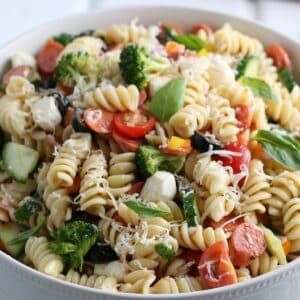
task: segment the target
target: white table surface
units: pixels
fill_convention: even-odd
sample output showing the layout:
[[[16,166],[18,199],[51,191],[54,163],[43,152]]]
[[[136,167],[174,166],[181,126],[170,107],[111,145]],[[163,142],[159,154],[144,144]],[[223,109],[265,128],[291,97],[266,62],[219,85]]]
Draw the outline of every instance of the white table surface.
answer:
[[[63,16],[67,15],[110,6],[133,5],[137,3],[147,2],[155,4],[168,4],[181,5],[184,3],[190,5],[196,5],[202,8],[223,12],[225,12],[243,17],[258,20],[278,30],[289,34],[292,37],[300,41],[300,1],[296,2],[285,0],[183,0],[122,0],[43,0],[1,0],[0,27],[0,46],[18,35],[23,33],[39,25]]]

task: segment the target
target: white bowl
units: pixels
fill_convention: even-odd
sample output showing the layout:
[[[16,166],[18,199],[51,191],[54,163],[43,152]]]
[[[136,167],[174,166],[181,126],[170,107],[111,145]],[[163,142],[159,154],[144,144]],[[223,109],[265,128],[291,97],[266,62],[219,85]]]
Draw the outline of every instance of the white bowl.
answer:
[[[206,300],[267,300],[300,299],[300,260],[298,259],[275,271],[258,277],[244,283],[211,290],[201,291],[187,294],[167,295],[144,295],[113,293],[105,292],[68,283],[49,277],[22,264],[0,251],[0,300],[60,300],[96,300],[138,299],[176,299],[180,298]],[[290,39],[259,24],[234,17],[217,13],[191,8],[164,6],[144,6],[108,9],[68,17],[52,22],[18,38],[0,50],[0,71],[4,69],[7,62],[13,53],[21,50],[34,53],[44,43],[47,38],[63,31],[77,33],[87,29],[103,28],[113,23],[127,23],[135,17],[138,17],[141,23],[150,25],[161,21],[178,23],[186,29],[199,22],[210,24],[214,27],[220,27],[226,22],[232,23],[233,27],[245,33],[255,37],[267,44],[275,42],[282,44],[290,53],[294,67],[298,72],[298,78],[300,78],[300,45]]]

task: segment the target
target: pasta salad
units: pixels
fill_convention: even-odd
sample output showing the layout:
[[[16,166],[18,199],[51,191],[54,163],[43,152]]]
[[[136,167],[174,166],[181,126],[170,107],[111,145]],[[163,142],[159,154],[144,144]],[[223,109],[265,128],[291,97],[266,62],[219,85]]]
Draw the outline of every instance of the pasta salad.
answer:
[[[24,263],[50,276],[69,282],[101,290],[129,293],[155,294],[184,293],[236,284],[276,269],[297,258],[300,250],[300,155],[300,87],[293,76],[291,59],[283,47],[277,44],[264,46],[259,40],[241,33],[228,24],[215,29],[206,24],[198,24],[185,33],[178,25],[167,23],[146,27],[134,21],[129,24],[117,24],[101,30],[90,30],[78,34],[62,33],[48,39],[36,55],[23,52],[12,54],[9,70],[3,73],[0,90],[0,139],[2,151],[0,174],[0,249]]]

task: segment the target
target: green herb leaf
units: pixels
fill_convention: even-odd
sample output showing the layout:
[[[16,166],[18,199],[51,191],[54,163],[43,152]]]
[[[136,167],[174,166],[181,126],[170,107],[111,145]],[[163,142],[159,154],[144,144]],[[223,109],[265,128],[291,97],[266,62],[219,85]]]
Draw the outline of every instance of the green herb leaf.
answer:
[[[250,55],[248,56],[244,56],[239,62],[236,68],[236,80],[243,76],[254,78],[252,77],[257,77],[258,70],[259,64],[259,58],[256,56]]]
[[[44,227],[45,223],[45,218],[42,218],[36,226],[27,230],[21,232],[13,239],[8,242],[9,245],[13,245],[23,243],[25,244],[28,239],[32,236],[36,234]]]
[[[278,101],[277,95],[274,94],[271,88],[265,81],[255,78],[247,77],[243,77],[241,80],[243,85],[248,87],[252,90],[253,94],[266,100],[272,100],[276,102]]]
[[[176,34],[173,30],[167,27],[164,27],[165,31],[168,36],[168,37],[177,42],[184,45],[187,49],[191,50],[198,51],[204,48],[207,48],[207,45],[205,41],[200,38],[200,37],[194,34],[190,34],[180,35]]]
[[[150,105],[150,109],[151,113],[157,117],[161,122],[167,122],[173,114],[183,107],[185,89],[186,85],[186,81],[184,77],[177,77],[169,82],[156,92],[151,100]]]
[[[300,170],[300,143],[294,138],[290,136],[282,131],[277,130],[269,131],[264,130],[260,130],[254,138],[263,148],[266,152],[269,155],[275,160],[281,164],[295,170]]]
[[[20,223],[23,223],[27,221],[31,215],[35,214],[38,211],[42,210],[42,204],[41,200],[33,197],[27,197],[23,205],[17,208],[17,209],[15,212],[15,216],[16,220]]]
[[[159,256],[160,256],[164,259],[169,260],[171,260],[176,257],[176,254],[174,250],[169,247],[164,243],[160,243],[155,246],[155,249]]]
[[[170,213],[166,211],[161,210],[153,207],[148,204],[142,202],[138,200],[128,200],[124,202],[125,205],[136,213],[140,216],[145,217],[165,217],[169,215]]]
[[[65,46],[73,41],[74,37],[72,34],[66,33],[62,33],[58,35],[53,37],[53,41],[54,40],[59,43],[60,43]]]
[[[296,82],[292,74],[287,69],[283,68],[277,70],[278,77],[279,79],[288,90],[290,92],[291,92],[296,84]]]

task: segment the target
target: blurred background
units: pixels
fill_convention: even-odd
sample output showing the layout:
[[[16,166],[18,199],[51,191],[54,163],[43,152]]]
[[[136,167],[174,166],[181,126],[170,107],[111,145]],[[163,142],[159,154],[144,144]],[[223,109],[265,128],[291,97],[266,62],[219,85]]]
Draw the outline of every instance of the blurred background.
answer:
[[[1,0],[1,9],[0,44],[1,46],[16,36],[33,28],[39,25],[66,15],[97,9],[104,7],[121,7],[127,5],[134,5],[138,3],[167,4],[196,6],[207,9],[228,13],[246,18],[258,20],[263,23],[275,29],[288,34],[291,37],[300,41],[300,1],[284,0],[171,0],[76,0],[53,0],[49,1],[33,0]]]

